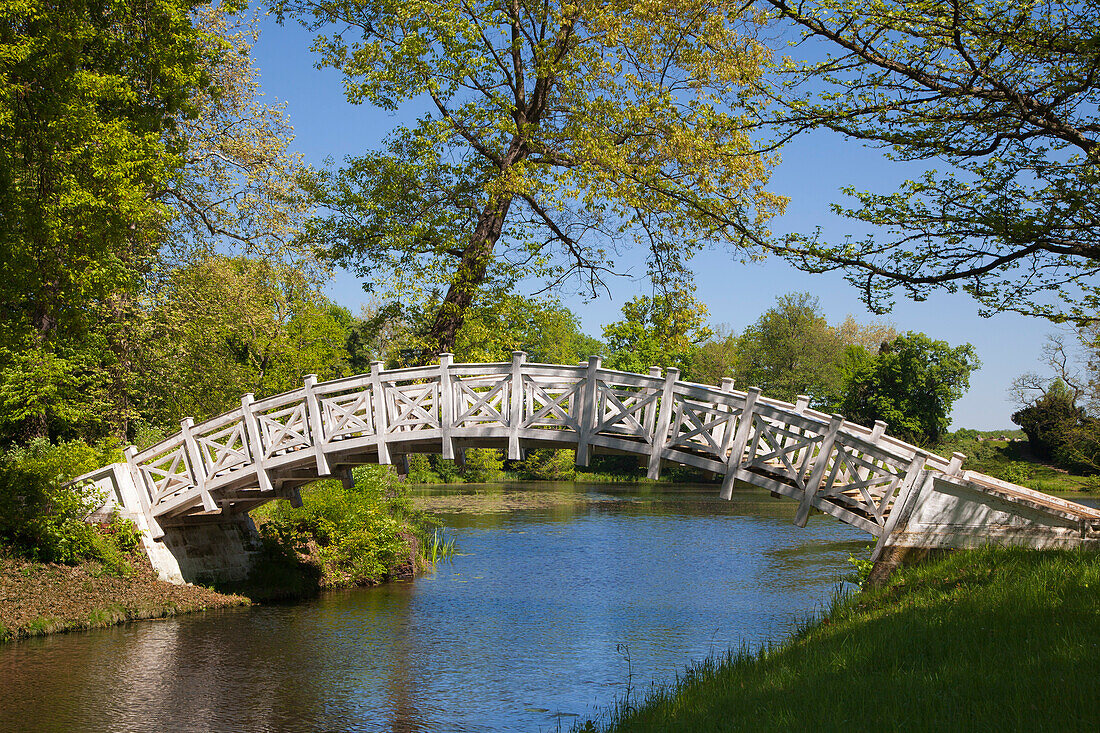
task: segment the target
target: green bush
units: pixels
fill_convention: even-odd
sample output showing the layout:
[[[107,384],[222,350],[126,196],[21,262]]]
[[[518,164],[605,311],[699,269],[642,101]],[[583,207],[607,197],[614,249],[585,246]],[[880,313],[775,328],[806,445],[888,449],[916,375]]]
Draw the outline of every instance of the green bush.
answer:
[[[488,483],[496,480],[502,475],[504,462],[502,454],[500,450],[488,448],[474,448],[466,450],[465,457],[465,464],[462,471],[463,478],[469,483]]]
[[[272,503],[256,514],[268,554],[289,565],[309,558],[321,567],[323,586],[349,586],[372,584],[388,577],[412,559],[414,537],[422,547],[433,526],[424,515],[413,508],[402,482],[397,481],[383,466],[364,466],[354,470],[354,485],[346,490],[339,481],[319,481],[309,486],[303,493],[303,506],[296,509],[283,502]]]
[[[108,528],[106,535],[84,521],[89,514],[103,504],[104,497],[93,487],[64,487],[65,482],[117,459],[117,450],[107,443],[91,446],[78,440],[54,445],[43,439],[37,439],[26,445],[9,450],[0,455],[0,542],[8,546],[15,554],[34,560],[74,564],[87,560],[96,560],[121,572],[126,566],[122,556],[126,551],[116,541],[116,537],[124,544],[130,543],[133,533],[123,526]]]
[[[433,469],[430,456],[425,454],[408,454],[408,469],[407,480],[412,483],[423,484],[427,484],[442,483],[441,478],[437,475]]]
[[[575,451],[566,449],[560,450],[547,449],[545,450],[532,450],[520,465],[520,469],[528,477],[534,480],[546,480],[565,481],[572,480],[575,476]]]

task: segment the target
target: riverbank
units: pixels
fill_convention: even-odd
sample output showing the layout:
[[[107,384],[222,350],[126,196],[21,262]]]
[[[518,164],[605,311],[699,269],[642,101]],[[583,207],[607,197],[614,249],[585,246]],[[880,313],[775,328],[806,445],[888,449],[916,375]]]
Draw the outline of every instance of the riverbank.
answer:
[[[88,562],[78,565],[33,562],[21,559],[0,556],[0,642],[54,633],[103,627],[135,620],[161,618],[184,613],[247,605],[252,601],[243,596],[223,594],[201,586],[178,586],[159,580],[143,553],[135,552],[127,560],[131,570],[127,576],[108,573],[100,563]]]
[[[898,571],[883,587],[866,589],[835,604],[822,620],[808,624],[788,642],[762,651],[744,651],[699,663],[672,685],[653,690],[643,701],[624,699],[602,727],[593,722],[583,729],[609,732],[814,729],[957,730],[1094,730],[1096,670],[1100,669],[1100,554],[1075,551],[1033,551],[1003,548],[961,552]]]

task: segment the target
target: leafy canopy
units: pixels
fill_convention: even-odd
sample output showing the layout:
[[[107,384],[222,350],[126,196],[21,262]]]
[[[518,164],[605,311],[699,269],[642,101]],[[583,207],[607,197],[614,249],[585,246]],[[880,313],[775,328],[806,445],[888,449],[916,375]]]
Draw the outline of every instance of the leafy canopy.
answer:
[[[331,256],[370,281],[403,292],[434,288],[445,290],[429,332],[434,348],[452,350],[465,312],[488,277],[506,281],[534,275],[552,286],[569,283],[596,295],[623,245],[638,245],[647,250],[650,270],[664,282],[684,277],[683,261],[704,243],[722,239],[747,247],[766,238],[765,222],[783,206],[783,200],[764,191],[771,160],[755,152],[733,101],[757,78],[768,51],[748,34],[754,21],[738,6],[701,0],[557,3],[430,0],[367,2],[283,0],[274,5],[280,14],[292,15],[319,32],[314,45],[322,64],[343,71],[349,101],[393,110],[410,101],[428,107],[415,124],[393,130],[382,150],[348,158],[342,170],[316,172],[308,185],[327,215],[317,219],[308,235],[321,241]]]
[[[1002,309],[1051,318],[1084,321],[1095,319],[1100,269],[1100,205],[1095,195],[1100,169],[1100,4],[1067,0],[884,0],[877,2],[761,0],[801,30],[811,56],[822,41],[828,53],[824,60],[784,63],[785,84],[764,90],[764,96],[781,101],[768,123],[780,125],[788,136],[820,126],[884,148],[897,160],[947,162],[947,172],[930,171],[891,194],[843,189],[858,202],[853,206],[834,205],[834,211],[872,225],[883,233],[860,241],[827,244],[814,237],[793,237],[775,250],[803,269],[816,272],[843,269],[872,308],[887,309],[895,289],[921,301],[934,289],[964,290],[978,300],[983,316]]]

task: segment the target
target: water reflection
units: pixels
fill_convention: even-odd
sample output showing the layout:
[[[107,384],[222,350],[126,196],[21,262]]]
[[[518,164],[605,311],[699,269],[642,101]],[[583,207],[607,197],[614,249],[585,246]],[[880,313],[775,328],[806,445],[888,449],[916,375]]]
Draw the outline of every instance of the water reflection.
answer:
[[[746,642],[754,644],[783,636],[828,597],[838,578],[848,572],[847,555],[867,544],[868,536],[825,517],[813,517],[805,530],[793,527],[794,502],[773,500],[764,492],[746,490],[729,503],[714,500],[712,487],[565,487],[581,500],[513,512],[445,515],[463,554],[433,575],[375,589],[331,594],[310,603],[221,612],[22,643],[0,649],[0,730],[29,731],[160,729],[190,731],[445,731],[550,730],[612,702],[628,683],[628,662],[634,688],[672,677],[691,660]],[[549,490],[544,485],[500,487],[500,493]]]

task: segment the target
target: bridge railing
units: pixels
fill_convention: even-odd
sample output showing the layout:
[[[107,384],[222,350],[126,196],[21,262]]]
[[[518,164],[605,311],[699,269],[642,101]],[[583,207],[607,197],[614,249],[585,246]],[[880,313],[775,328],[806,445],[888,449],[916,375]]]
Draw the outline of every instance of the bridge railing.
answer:
[[[655,479],[664,461],[688,465],[724,475],[722,495],[729,498],[735,480],[748,481],[799,501],[798,522],[804,522],[811,509],[819,509],[879,536],[887,530],[892,508],[928,469],[959,475],[962,456],[946,460],[886,435],[883,422],[870,429],[809,408],[807,397],[792,404],[764,397],[757,389],[735,390],[730,379],[717,386],[680,382],[678,370],[653,368],[645,375],[605,369],[598,357],[574,366],[531,363],[518,351],[508,363],[456,364],[444,353],[438,365],[389,370],[374,362],[370,373],[321,383],[310,375],[300,389],[259,400],[245,394],[240,407],[199,424],[184,419],[179,433],[143,451],[127,450],[127,461],[140,480],[143,509],[151,520],[169,521],[178,515],[215,512],[247,489],[262,498],[274,498],[291,473],[299,484],[302,473],[330,476],[335,467],[367,462],[391,463],[393,454],[436,451],[451,459],[464,444],[506,445],[509,458],[518,459],[524,446],[557,445],[576,448],[578,464],[586,464],[593,448],[640,455]]]

